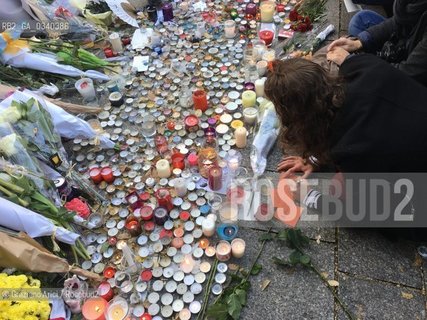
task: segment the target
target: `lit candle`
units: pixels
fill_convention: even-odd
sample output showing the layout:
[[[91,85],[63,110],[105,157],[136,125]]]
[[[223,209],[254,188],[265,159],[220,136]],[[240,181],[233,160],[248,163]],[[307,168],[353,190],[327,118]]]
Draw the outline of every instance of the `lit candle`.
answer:
[[[104,277],[108,279],[113,278],[115,274],[116,271],[114,267],[108,266],[106,267],[105,268],[103,272]]]
[[[252,125],[256,123],[258,118],[258,111],[256,108],[252,107],[248,107],[243,110],[243,114],[245,123],[249,125]]]
[[[105,281],[103,281],[99,286],[97,292],[98,296],[99,296],[107,301],[110,301],[114,296],[114,295],[113,291],[109,282]]]
[[[183,309],[179,312],[179,320],[189,320],[191,317],[191,313],[189,309],[185,308]]]
[[[272,1],[265,1],[261,3],[260,8],[261,18],[261,22],[269,22],[267,23],[273,22],[273,18],[275,11],[275,3]]]
[[[211,190],[216,191],[220,190],[222,187],[222,169],[219,167],[212,167],[211,169],[210,167],[208,178],[208,183]]]
[[[227,38],[234,38],[236,34],[236,24],[234,20],[228,20],[224,22],[224,26],[225,36]]]
[[[179,152],[177,152],[173,154],[171,158],[173,168],[178,168],[182,170],[185,168],[185,156]]]
[[[208,106],[207,96],[205,91],[200,89],[193,92],[193,97],[194,107],[196,110],[200,110],[203,112],[207,110]]]
[[[96,99],[96,95],[94,87],[93,80],[89,78],[83,78],[76,81],[75,86],[75,87],[85,100],[89,100],[88,101]]]
[[[187,194],[187,184],[186,179],[182,178],[176,178],[174,181],[174,186],[175,192],[177,196],[182,198],[183,197]]]
[[[83,316],[86,320],[104,320],[105,318],[104,313],[107,307],[108,303],[106,300],[100,297],[95,297],[87,300],[85,302],[82,308],[82,312]]]
[[[113,32],[109,37],[109,41],[111,44],[114,52],[122,52],[123,50],[123,48],[121,40],[119,34],[115,32]]]
[[[257,97],[263,97],[265,95],[264,91],[264,87],[266,79],[267,78],[260,78],[262,79],[257,79],[255,82],[255,90]]]
[[[216,256],[219,261],[228,261],[231,257],[231,245],[226,241],[222,240],[217,244],[216,251]]]
[[[259,38],[265,42],[266,46],[270,46],[272,43],[275,35],[273,31],[271,30],[261,30],[259,33]]]
[[[275,60],[275,50],[269,50],[267,51],[263,54],[262,59],[268,62],[271,62]]]
[[[202,249],[206,249],[209,245],[209,240],[206,238],[204,238],[200,240],[199,243],[199,247]]]
[[[231,203],[228,203],[224,204],[219,213],[219,215],[221,219],[221,221],[226,222],[233,222],[237,221],[238,215],[238,209],[237,205],[232,205]]]
[[[89,170],[89,175],[92,181],[96,184],[97,184],[103,181],[103,179],[101,173],[101,169],[99,168],[93,168]]]
[[[242,127],[240,127],[235,130],[235,137],[236,147],[239,148],[245,148],[247,143],[247,132],[246,128]]]
[[[125,299],[121,298],[120,296],[109,302],[108,309],[106,315],[106,320],[123,320],[128,314],[129,310],[129,306]]]
[[[125,226],[126,230],[130,233],[131,236],[138,236],[141,232],[141,227],[140,223],[136,217],[132,215],[129,215],[125,222]]]
[[[239,258],[243,257],[245,250],[245,242],[243,239],[237,238],[231,242],[231,248],[233,257],[238,258]]]
[[[191,273],[193,270],[195,265],[195,261],[193,259],[191,255],[187,254],[184,258],[180,265],[180,269],[185,273]]]
[[[256,94],[254,91],[250,90],[247,90],[242,93],[242,105],[245,109],[247,107],[251,107],[255,106],[256,102]]]
[[[113,172],[111,168],[109,167],[103,167],[101,170],[101,175],[104,181],[108,183],[110,183],[114,182],[115,178],[113,174]]]
[[[259,76],[264,76],[267,71],[267,67],[268,65],[267,61],[262,60],[257,62],[256,66],[258,73]]]
[[[170,165],[168,161],[164,159],[162,159],[157,161],[156,166],[157,171],[159,178],[169,178],[171,174],[171,172]]]
[[[214,235],[215,231],[215,221],[214,221],[211,219],[204,219],[202,223],[202,230],[204,235],[208,237],[212,237]]]

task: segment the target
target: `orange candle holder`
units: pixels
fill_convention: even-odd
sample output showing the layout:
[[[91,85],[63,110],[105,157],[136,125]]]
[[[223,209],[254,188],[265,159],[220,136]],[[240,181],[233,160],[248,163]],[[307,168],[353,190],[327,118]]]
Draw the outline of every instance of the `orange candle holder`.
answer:
[[[196,110],[200,110],[203,112],[205,112],[207,110],[208,106],[207,96],[205,91],[200,89],[193,92],[193,97],[194,107]]]

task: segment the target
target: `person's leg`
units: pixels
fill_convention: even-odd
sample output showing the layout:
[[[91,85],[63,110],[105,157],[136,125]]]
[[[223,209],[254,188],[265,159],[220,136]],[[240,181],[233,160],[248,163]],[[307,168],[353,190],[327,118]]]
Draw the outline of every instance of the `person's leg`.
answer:
[[[364,31],[370,27],[379,24],[385,20],[385,18],[377,13],[373,11],[367,10],[362,10],[355,14],[350,21],[348,29],[349,35],[353,36],[357,36],[360,32]]]

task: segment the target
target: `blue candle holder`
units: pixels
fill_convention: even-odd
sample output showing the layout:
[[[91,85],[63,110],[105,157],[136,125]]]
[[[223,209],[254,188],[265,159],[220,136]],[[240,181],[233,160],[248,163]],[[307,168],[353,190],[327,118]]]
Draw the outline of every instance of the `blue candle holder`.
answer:
[[[211,208],[210,205],[206,204],[204,205],[199,208],[200,212],[202,215],[206,215],[210,212]]]
[[[238,225],[228,224],[223,223],[217,227],[217,233],[220,239],[223,240],[230,241],[234,239],[237,235],[238,231]]]

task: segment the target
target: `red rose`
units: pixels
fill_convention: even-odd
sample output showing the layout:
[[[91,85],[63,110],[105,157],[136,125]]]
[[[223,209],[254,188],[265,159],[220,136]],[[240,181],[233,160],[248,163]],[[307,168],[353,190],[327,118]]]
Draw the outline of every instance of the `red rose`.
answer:
[[[302,23],[298,25],[297,31],[302,32],[306,32],[308,29],[307,25],[304,23]]]
[[[290,21],[296,21],[298,17],[298,14],[296,10],[291,10],[289,14],[289,17]]]
[[[303,21],[304,17],[303,19],[303,16],[298,14],[297,19],[299,21]]]
[[[304,20],[304,22],[308,25],[312,24],[311,23],[311,21],[309,17],[307,15]]]
[[[75,198],[65,204],[64,206],[67,210],[76,212],[78,215],[84,219],[87,219],[90,214],[90,210],[87,204],[78,198]]]

